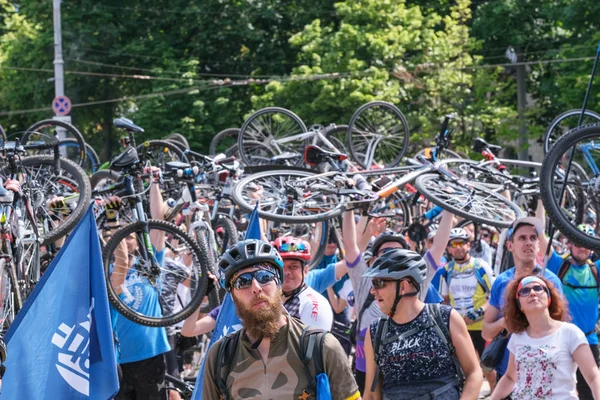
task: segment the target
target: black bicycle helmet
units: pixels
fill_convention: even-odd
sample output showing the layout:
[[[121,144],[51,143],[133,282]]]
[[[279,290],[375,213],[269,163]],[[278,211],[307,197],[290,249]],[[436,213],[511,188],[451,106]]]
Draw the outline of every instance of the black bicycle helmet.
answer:
[[[411,250],[399,249],[394,249],[385,253],[376,259],[373,264],[363,275],[364,277],[377,278],[388,278],[396,281],[396,294],[394,302],[389,315],[390,318],[394,316],[398,304],[402,297],[410,297],[415,296],[419,293],[421,285],[425,282],[427,266],[423,258],[417,253]],[[400,281],[408,277],[416,288],[416,290],[410,293],[400,294]]]
[[[222,256],[219,263],[219,278],[221,286],[225,289],[229,290],[229,284],[234,274],[241,269],[254,265],[262,263],[267,263],[274,267],[278,274],[280,283],[283,283],[284,271],[284,266],[283,261],[276,248],[269,243],[261,240],[253,239],[248,239],[237,243],[225,252]]]
[[[378,252],[380,248],[384,243],[391,242],[395,242],[400,243],[403,249],[409,248],[408,244],[402,235],[396,234],[392,232],[385,232],[376,237],[371,247],[372,255],[377,256]]]

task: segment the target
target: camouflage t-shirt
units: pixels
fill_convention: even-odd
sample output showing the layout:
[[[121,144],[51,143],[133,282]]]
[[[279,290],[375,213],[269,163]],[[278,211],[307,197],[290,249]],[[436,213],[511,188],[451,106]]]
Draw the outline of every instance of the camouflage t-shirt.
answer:
[[[289,323],[282,327],[272,340],[266,365],[263,361],[258,350],[252,348],[252,344],[245,335],[244,328],[232,359],[223,362],[232,368],[226,382],[230,399],[266,399],[315,400],[314,382],[310,382],[305,366],[300,359],[300,339],[304,326],[301,321],[287,316]],[[329,378],[333,400],[358,399],[360,395],[357,385],[353,377],[348,358],[337,339],[328,333],[323,344],[323,359],[324,369]],[[215,365],[219,348],[222,343],[222,338],[210,348],[207,357],[203,382],[203,400],[217,400],[221,397],[216,382]]]

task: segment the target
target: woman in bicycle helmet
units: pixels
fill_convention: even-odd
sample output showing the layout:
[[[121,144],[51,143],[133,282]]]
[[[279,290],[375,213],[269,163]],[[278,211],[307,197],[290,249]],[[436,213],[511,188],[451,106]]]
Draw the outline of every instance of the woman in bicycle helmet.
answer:
[[[482,374],[473,345],[462,317],[449,306],[433,304],[425,305],[417,295],[425,281],[426,267],[425,261],[418,253],[403,249],[394,249],[380,255],[363,275],[372,279],[372,292],[383,313],[390,317],[372,323],[365,340],[365,353],[367,365],[365,399],[392,399],[405,400],[419,398],[454,399],[463,398],[477,399],[482,382]],[[463,386],[463,372],[465,378]]]

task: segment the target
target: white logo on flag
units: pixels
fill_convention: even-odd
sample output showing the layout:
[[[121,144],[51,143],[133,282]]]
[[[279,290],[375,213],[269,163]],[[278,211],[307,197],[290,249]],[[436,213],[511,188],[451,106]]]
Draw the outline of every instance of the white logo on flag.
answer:
[[[92,299],[90,310],[87,316],[87,320],[71,327],[62,322],[58,329],[61,333],[55,333],[52,338],[52,343],[63,351],[58,353],[58,361],[56,365],[57,370],[66,382],[74,389],[84,395],[89,396],[89,346],[90,330],[92,318],[91,314],[94,306],[94,299]]]

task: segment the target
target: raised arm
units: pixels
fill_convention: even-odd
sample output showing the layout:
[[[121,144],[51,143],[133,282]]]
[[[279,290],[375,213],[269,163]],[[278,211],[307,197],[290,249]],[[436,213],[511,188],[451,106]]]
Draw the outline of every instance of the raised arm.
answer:
[[[343,216],[342,239],[345,251],[345,258],[350,264],[356,261],[361,253],[357,241],[356,226],[353,211],[346,211]]]
[[[433,243],[429,251],[433,259],[437,265],[439,265],[446,249],[450,235],[450,232],[452,228],[454,216],[453,214],[447,211],[443,211],[439,226],[433,239]]]

